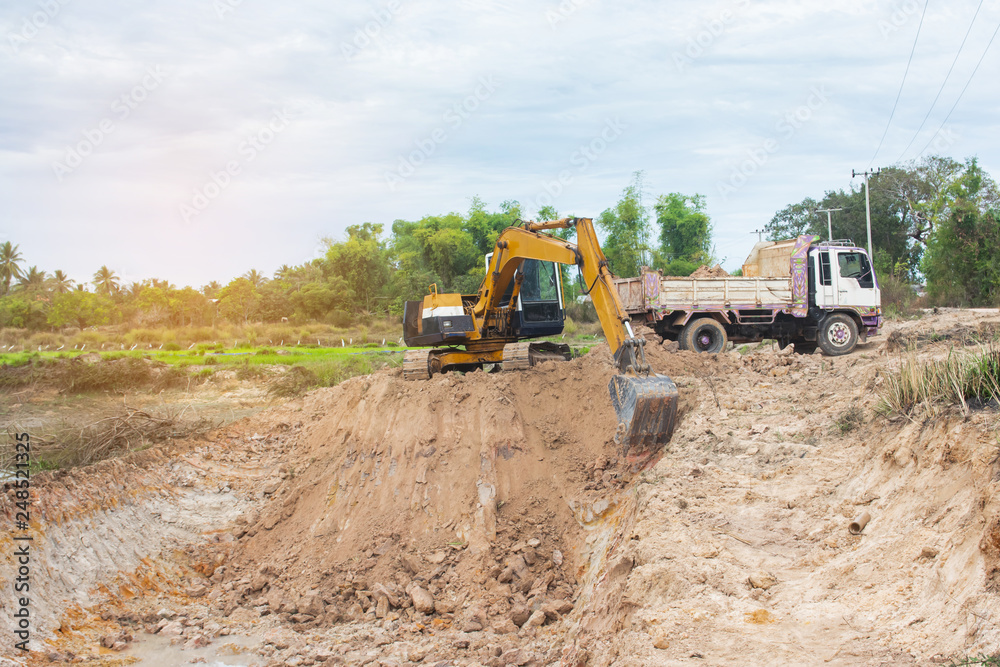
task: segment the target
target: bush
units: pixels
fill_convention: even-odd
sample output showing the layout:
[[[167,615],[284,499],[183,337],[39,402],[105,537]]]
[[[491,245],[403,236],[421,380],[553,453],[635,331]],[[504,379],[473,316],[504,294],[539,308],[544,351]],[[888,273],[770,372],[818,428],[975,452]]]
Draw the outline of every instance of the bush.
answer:
[[[572,302],[566,305],[565,310],[566,316],[578,323],[592,323],[598,321],[596,310],[592,301],[588,301],[581,303]]]
[[[178,343],[174,342],[170,342],[165,344],[163,349],[166,351],[180,351],[181,347]]]
[[[879,283],[883,312],[886,317],[895,319],[912,317],[919,312],[915,305],[917,298],[910,284],[905,280],[891,274],[879,277]]]
[[[320,382],[316,374],[302,366],[297,365],[289,368],[287,372],[270,384],[268,391],[272,395],[280,397],[290,397],[297,396],[315,387],[319,386]]]

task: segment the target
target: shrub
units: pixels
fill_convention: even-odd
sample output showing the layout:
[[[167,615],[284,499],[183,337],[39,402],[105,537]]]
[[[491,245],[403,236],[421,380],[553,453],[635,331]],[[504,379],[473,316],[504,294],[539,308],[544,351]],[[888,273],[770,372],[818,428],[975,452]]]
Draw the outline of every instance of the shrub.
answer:
[[[181,347],[178,343],[174,342],[170,342],[165,344],[163,349],[167,351],[180,351]]]
[[[291,397],[296,396],[320,385],[320,381],[316,374],[302,366],[297,365],[289,368],[287,372],[271,383],[268,389],[269,394],[280,397]]]
[[[578,323],[590,323],[598,321],[596,310],[592,301],[587,301],[583,303],[577,303],[575,302],[567,304],[565,308],[566,315]]]

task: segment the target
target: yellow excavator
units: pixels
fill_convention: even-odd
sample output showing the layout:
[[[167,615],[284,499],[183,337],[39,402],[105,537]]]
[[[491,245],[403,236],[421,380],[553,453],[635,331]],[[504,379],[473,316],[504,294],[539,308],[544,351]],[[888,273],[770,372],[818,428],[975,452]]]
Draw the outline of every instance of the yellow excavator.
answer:
[[[403,377],[409,380],[429,379],[432,374],[452,370],[467,371],[498,364],[505,370],[524,369],[546,359],[569,359],[569,346],[548,342],[527,342],[523,340],[562,333],[564,315],[561,290],[561,273],[554,264],[578,265],[594,305],[619,373],[611,378],[609,389],[618,420],[615,439],[628,452],[655,449],[669,441],[675,424],[678,398],[676,387],[669,377],[653,373],[644,356],[645,338],[634,336],[628,316],[614,286],[613,277],[599,243],[591,218],[565,218],[553,221],[531,222],[504,230],[497,239],[493,253],[487,256],[487,274],[476,295],[440,294],[434,285],[422,301],[406,301],[404,312],[404,341],[408,347],[430,347],[434,349],[407,350],[404,358]],[[543,233],[547,230],[576,228],[577,244]]]

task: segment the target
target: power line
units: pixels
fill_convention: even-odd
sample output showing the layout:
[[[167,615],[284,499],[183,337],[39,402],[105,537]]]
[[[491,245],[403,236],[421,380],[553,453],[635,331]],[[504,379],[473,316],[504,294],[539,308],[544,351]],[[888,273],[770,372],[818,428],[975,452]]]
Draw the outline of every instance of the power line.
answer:
[[[968,37],[972,29],[979,12],[985,0],[981,0],[960,45],[951,65],[928,111],[917,130],[914,134],[910,141],[898,157],[896,162],[900,162],[915,140],[924,126],[946,85],[961,53]]]
[[[869,168],[873,164],[880,150],[886,136],[899,101],[912,60],[926,12],[926,8],[929,0],[925,0],[924,6],[918,26],[917,31],[899,90],[886,127],[881,138],[878,146],[869,164]]]
[[[934,139],[947,122],[953,112],[970,84],[994,40],[998,32],[1000,32],[1000,25],[999,23],[977,64],[951,109],[935,133],[932,134],[931,138],[923,148],[918,156],[922,155],[930,146]]]

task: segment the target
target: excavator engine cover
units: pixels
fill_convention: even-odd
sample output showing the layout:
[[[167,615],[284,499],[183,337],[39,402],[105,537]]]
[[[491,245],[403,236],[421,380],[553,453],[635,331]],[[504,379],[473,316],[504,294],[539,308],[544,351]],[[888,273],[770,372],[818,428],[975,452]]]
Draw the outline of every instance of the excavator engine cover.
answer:
[[[669,377],[656,374],[646,376],[620,374],[612,377],[608,387],[619,422],[615,439],[627,454],[656,451],[669,441],[675,426],[678,401],[677,387]]]

